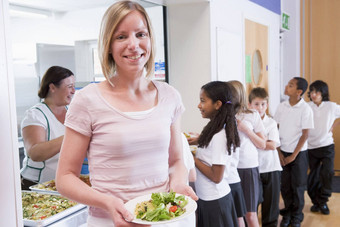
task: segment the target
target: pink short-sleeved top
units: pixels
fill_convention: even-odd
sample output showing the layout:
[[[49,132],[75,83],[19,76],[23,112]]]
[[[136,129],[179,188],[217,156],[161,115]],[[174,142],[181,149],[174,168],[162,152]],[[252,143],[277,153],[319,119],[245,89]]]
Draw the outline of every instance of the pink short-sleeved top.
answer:
[[[100,192],[114,195],[120,198],[125,202],[138,196],[153,192],[165,191],[169,191],[169,167],[168,163],[170,139],[170,129],[171,125],[184,110],[180,95],[175,89],[166,83],[157,81],[152,81],[158,90],[158,102],[154,109],[141,118],[136,119],[116,109],[107,102],[101,94],[97,84],[91,84],[76,93],[67,113],[65,124],[68,127],[84,135],[91,137],[87,155],[89,164],[90,178],[92,187]],[[108,214],[103,210],[98,208],[90,207],[89,213],[93,216],[100,217],[108,217]]]

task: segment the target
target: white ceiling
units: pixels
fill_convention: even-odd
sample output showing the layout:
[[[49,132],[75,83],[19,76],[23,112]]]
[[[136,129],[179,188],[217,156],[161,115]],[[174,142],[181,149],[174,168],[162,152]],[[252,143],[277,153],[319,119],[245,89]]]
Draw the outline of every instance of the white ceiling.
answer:
[[[67,11],[71,11],[80,9],[93,8],[109,5],[113,1],[103,0],[9,0],[10,5],[22,6],[25,7],[41,9],[63,12]]]
[[[10,5],[21,6],[36,9],[40,9],[47,10],[55,12],[65,12],[69,11],[85,9],[101,7],[107,7],[118,0],[9,0]],[[192,3],[204,2],[208,2],[211,0],[138,0],[139,3],[145,7],[155,6],[153,3],[163,5],[179,4]]]
[[[117,1],[118,0],[9,0],[10,5],[26,7],[36,9],[40,9],[52,11],[57,12],[64,12],[76,10],[95,8],[102,7],[107,7]],[[149,7],[155,5],[152,3],[150,3],[146,1],[139,1],[141,5],[145,7]]]

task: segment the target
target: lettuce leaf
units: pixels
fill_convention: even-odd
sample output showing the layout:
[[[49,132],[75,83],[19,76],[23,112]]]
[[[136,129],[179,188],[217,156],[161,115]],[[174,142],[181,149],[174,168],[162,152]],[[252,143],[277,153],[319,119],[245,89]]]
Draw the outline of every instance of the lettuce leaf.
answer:
[[[159,221],[165,220],[169,220],[175,217],[182,215],[185,211],[184,207],[187,205],[188,201],[185,197],[186,196],[181,195],[177,197],[175,192],[172,191],[168,193],[164,192],[156,193],[152,193],[151,198],[151,202],[153,206],[147,208],[145,213],[140,211],[136,217],[141,219],[154,222]],[[178,208],[175,213],[171,212],[169,212],[169,207],[177,204]]]

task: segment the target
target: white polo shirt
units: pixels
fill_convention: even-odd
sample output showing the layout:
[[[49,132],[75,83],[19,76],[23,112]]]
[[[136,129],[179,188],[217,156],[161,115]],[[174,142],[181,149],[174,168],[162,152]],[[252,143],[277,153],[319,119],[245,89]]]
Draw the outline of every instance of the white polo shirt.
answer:
[[[258,157],[258,151],[256,147],[250,139],[245,133],[238,131],[239,132],[240,142],[240,149],[239,158],[238,169],[253,168],[257,167],[259,166]],[[256,110],[252,110],[252,113],[245,113],[237,114],[236,117],[238,120],[243,121],[246,125],[246,126],[252,130],[256,133],[261,132],[265,135],[265,129],[263,123],[259,114]]]
[[[308,145],[308,149],[312,149],[326,146],[330,145],[334,143],[332,131],[330,133],[330,129],[337,118],[340,118],[340,106],[333,102],[325,101],[318,106],[312,102],[308,103],[313,110],[314,118],[314,129],[309,130]]]
[[[209,166],[216,165],[227,165],[227,159],[231,157],[227,154],[227,143],[226,134],[224,129],[223,129],[214,135],[211,140],[209,144],[206,148],[198,148],[196,153],[196,157],[207,165]],[[197,195],[199,198],[205,201],[209,201],[219,199],[226,195],[230,192],[230,188],[228,183],[225,177],[223,177],[222,181],[217,184],[212,181],[208,178],[201,172],[197,168],[197,178],[195,182],[195,187]]]
[[[237,170],[238,165],[239,161],[239,148],[236,148],[235,152],[232,151],[232,152],[225,168],[225,176],[227,180],[228,183],[231,184],[237,183],[241,181]]]
[[[195,165],[192,153],[191,152],[189,144],[186,137],[183,133],[181,133],[182,139],[183,154],[183,158],[184,164],[187,170],[187,171],[189,175],[190,170],[195,168]]]
[[[276,149],[272,150],[266,150],[258,149],[259,161],[259,171],[260,173],[264,173],[276,171],[281,171],[282,169],[279,158],[278,153]],[[276,121],[270,117],[269,118],[266,114],[262,120],[265,128],[265,132],[268,140],[275,142],[277,148],[281,145],[280,144],[279,131],[278,130]]]
[[[281,150],[289,153],[293,153],[297,145],[299,140],[302,135],[302,129],[310,129],[314,128],[313,116],[313,112],[310,106],[302,98],[298,103],[293,106],[291,106],[288,100],[280,103],[274,116],[274,120],[275,119],[279,125],[279,131],[281,146]],[[307,150],[307,140],[301,150]]]

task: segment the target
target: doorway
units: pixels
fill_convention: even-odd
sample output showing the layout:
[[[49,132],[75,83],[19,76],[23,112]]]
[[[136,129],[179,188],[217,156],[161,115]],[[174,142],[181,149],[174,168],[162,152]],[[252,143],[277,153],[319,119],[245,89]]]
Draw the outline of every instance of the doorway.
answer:
[[[247,95],[254,87],[261,87],[265,88],[268,93],[268,27],[250,20],[245,19],[245,78]]]

